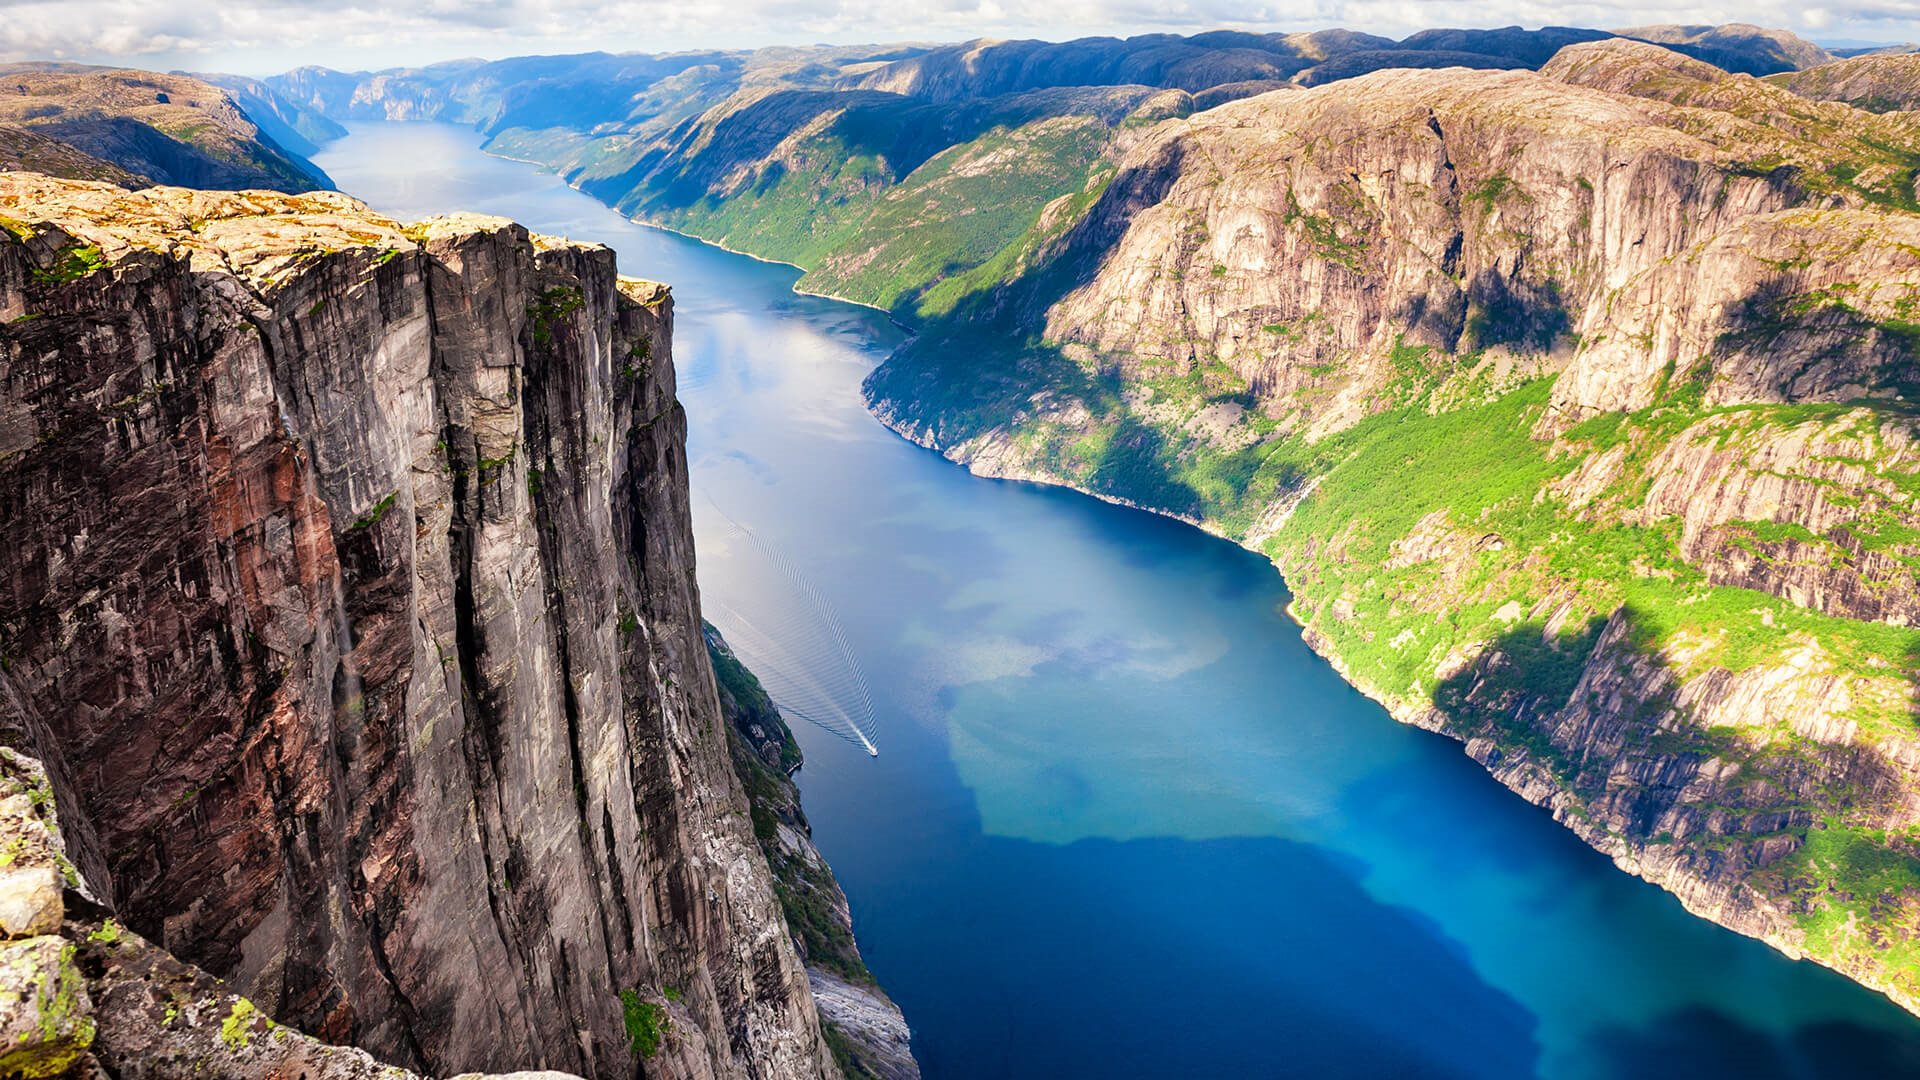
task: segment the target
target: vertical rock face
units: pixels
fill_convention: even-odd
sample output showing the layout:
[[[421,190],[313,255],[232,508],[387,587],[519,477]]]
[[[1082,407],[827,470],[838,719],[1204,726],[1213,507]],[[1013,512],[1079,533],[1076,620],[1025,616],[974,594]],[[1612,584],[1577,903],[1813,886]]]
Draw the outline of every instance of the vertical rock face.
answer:
[[[499,218],[441,217],[404,229],[342,196],[140,192],[14,173],[0,180],[0,211],[19,225],[0,241],[0,515],[0,736],[43,759],[61,803],[68,849],[88,887],[138,933],[233,983],[280,1021],[427,1072],[546,1067],[593,1075],[826,1076],[835,1072],[728,760],[727,736],[697,615],[683,438],[669,355],[671,303],[666,287],[617,278],[610,251],[535,237]]]
[[[1153,378],[1170,366],[1221,363],[1264,412],[1319,438],[1379,410],[1415,347],[1478,358],[1490,353],[1530,374],[1565,369],[1555,389],[1554,424],[1654,404],[1662,371],[1712,361],[1712,404],[1889,398],[1916,374],[1906,342],[1885,327],[1914,272],[1910,221],[1881,211],[1893,166],[1878,147],[1912,137],[1905,126],[1835,106],[1816,107],[1749,79],[1693,77],[1713,68],[1648,45],[1612,42],[1566,49],[1543,73],[1401,72],[1370,76],[1364,93],[1322,91],[1241,101],[1156,130],[1127,156],[1112,188],[1071,238],[1083,282],[1045,310],[1045,335],[1133,378]],[[1835,294],[1849,297],[1852,324],[1784,325]],[[1661,94],[1713,102],[1682,109]]]

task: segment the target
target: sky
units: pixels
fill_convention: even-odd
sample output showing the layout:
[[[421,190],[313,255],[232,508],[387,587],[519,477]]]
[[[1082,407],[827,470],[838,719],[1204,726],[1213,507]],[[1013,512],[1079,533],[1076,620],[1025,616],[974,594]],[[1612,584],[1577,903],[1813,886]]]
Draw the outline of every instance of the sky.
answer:
[[[783,44],[953,41],[981,37],[1039,37],[1056,40],[1088,35],[1194,31],[1218,28],[1293,31],[1341,26],[1395,37],[1433,26],[1571,25],[1610,28],[1657,22],[1752,22],[1788,29],[1822,42],[1920,40],[1920,0],[1709,0],[1681,8],[1651,0],[1476,0],[1297,0],[1287,3],[1235,0],[388,0],[0,0],[0,57],[11,60],[50,59],[264,75],[312,62],[349,70],[374,69],[451,59],[594,50],[659,52]]]

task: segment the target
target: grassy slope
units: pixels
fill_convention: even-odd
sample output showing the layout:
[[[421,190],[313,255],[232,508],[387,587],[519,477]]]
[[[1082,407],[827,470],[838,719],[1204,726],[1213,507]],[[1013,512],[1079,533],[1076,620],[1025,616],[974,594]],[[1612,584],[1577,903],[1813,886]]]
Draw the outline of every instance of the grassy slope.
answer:
[[[1628,508],[1641,502],[1655,455],[1675,440],[1751,437],[1791,425],[1868,434],[1885,421],[1912,422],[1882,405],[1704,406],[1697,387],[1678,387],[1655,409],[1596,417],[1570,432],[1562,444],[1586,453],[1562,453],[1528,435],[1552,389],[1548,378],[1504,389],[1446,372],[1472,367],[1401,349],[1403,403],[1317,444],[1275,434],[1256,412],[1241,422],[1243,444],[1194,434],[1189,421],[1205,407],[1246,402],[1246,388],[1218,363],[1120,388],[1081,371],[1043,346],[1029,345],[1023,363],[1005,363],[1000,381],[974,370],[950,376],[965,390],[934,406],[961,440],[1019,412],[1041,387],[1090,407],[1094,419],[1067,423],[1032,417],[1012,425],[1022,458],[1074,486],[1196,519],[1234,540],[1258,545],[1286,572],[1297,615],[1356,684],[1404,714],[1438,704],[1459,737],[1486,736],[1554,771],[1564,789],[1584,799],[1603,794],[1605,773],[1590,775],[1517,712],[1514,695],[1524,693],[1540,716],[1565,705],[1608,614],[1626,609],[1635,646],[1647,656],[1685,656],[1680,680],[1717,668],[1736,673],[1811,648],[1816,669],[1845,677],[1861,731],[1911,736],[1920,630],[1822,615],[1761,591],[1712,584],[1680,555],[1676,519],[1633,524],[1618,513],[1577,514],[1553,488],[1590,454],[1625,447],[1625,466],[1595,504]],[[1920,907],[1920,834],[1887,836],[1853,791],[1834,791],[1807,808],[1820,824],[1781,830],[1803,843],[1789,859],[1753,872],[1751,884],[1795,910],[1812,954],[1837,962],[1870,960],[1911,991],[1920,990],[1920,949],[1911,933]],[[1740,763],[1746,778],[1718,833],[1626,837],[1636,843],[1693,845],[1704,852],[1765,838],[1738,823],[1782,810],[1776,794],[1815,746],[1783,721],[1766,730],[1690,729],[1684,716],[1675,734],[1685,752]],[[1920,536],[1880,506],[1865,506],[1849,530],[1871,550],[1912,551]],[[1396,543],[1432,524],[1432,514],[1469,554],[1461,562],[1395,559]],[[1459,665],[1491,644],[1503,654],[1506,686],[1482,687],[1469,701]],[[1277,501],[1311,490],[1282,528],[1262,536],[1255,525]],[[1920,496],[1920,475],[1874,468],[1894,489]],[[900,390],[901,371],[882,370],[876,397]],[[1757,539],[1791,528],[1758,521],[1747,526]],[[927,350],[978,359],[979,352],[930,342]]]
[[[1389,358],[1397,375],[1365,422],[1317,443],[1280,433],[1257,409],[1248,387],[1217,361],[1153,368],[1128,382],[1074,362],[1044,341],[1010,337],[994,291],[1046,262],[1037,256],[1096,201],[1113,174],[1104,128],[1049,119],[994,127],[896,177],[885,159],[828,126],[783,167],[765,170],[733,196],[655,213],[676,228],[808,268],[801,286],[890,308],[922,326],[922,335],[874,375],[871,396],[903,404],[945,446],[1005,437],[1034,473],[1181,516],[1266,551],[1287,574],[1301,620],[1356,683],[1403,713],[1439,705],[1456,735],[1485,736],[1551,770],[1578,800],[1603,794],[1605,775],[1590,775],[1530,721],[1565,705],[1608,616],[1625,611],[1634,648],[1676,664],[1681,681],[1714,667],[1736,673],[1811,648],[1815,666],[1846,678],[1862,731],[1911,734],[1920,631],[1824,616],[1759,591],[1715,585],[1680,556],[1676,521],[1640,521],[1618,511],[1643,497],[1651,461],[1674,440],[1755,437],[1791,424],[1861,431],[1898,418],[1879,405],[1707,408],[1697,385],[1672,385],[1657,408],[1590,420],[1556,446],[1528,436],[1552,389],[1549,379],[1501,385],[1480,374],[1479,358],[1399,346]],[[1752,884],[1797,913],[1811,952],[1833,962],[1869,959],[1912,992],[1920,992],[1920,950],[1897,932],[1920,906],[1920,836],[1887,836],[1850,791],[1829,791],[1807,808],[1815,827],[1794,827],[1796,853],[1752,873]],[[1740,763],[1744,774],[1717,832],[1624,838],[1638,844],[1716,848],[1762,838],[1741,825],[1780,809],[1773,792],[1815,748],[1783,723],[1766,730],[1705,730],[1682,719],[1669,730],[1636,732],[1664,749]],[[1912,211],[1911,180],[1920,157],[1876,131],[1845,161],[1807,179],[1809,188],[1849,189],[1890,210]],[[1625,464],[1595,503],[1611,512],[1576,512],[1554,488],[1589,456],[1620,447]],[[1881,507],[1852,524],[1869,549],[1901,551],[1920,538]],[[1732,104],[1756,122],[1824,131],[1825,111],[1784,112],[1769,100]],[[1396,559],[1397,542],[1424,529],[1465,552],[1454,559]],[[1310,492],[1277,531],[1266,522],[1273,508]],[[1886,475],[1893,488],[1920,496],[1920,476]],[[1751,523],[1757,542],[1789,527]],[[1308,331],[1308,326],[1270,326],[1276,336]],[[1505,663],[1469,666],[1493,650]],[[1647,96],[1680,96],[1664,85]]]
[[[940,283],[966,280],[1032,228],[1046,204],[1085,189],[1089,172],[1109,143],[1109,131],[1096,116],[1061,116],[1010,128],[1002,126],[939,154],[875,200],[862,219],[838,238],[834,248],[801,280],[801,287],[887,308],[906,308],[921,316],[946,314],[955,302],[951,288],[929,295]]]
[[[1113,170],[1107,161],[1116,133],[1143,122],[1135,109],[1152,96],[1142,88],[1075,89],[948,105],[872,94],[836,98],[735,100],[714,109],[673,168],[657,170],[624,191],[614,191],[605,176],[590,177],[590,187],[644,218],[716,243],[806,268],[799,287],[889,309],[909,318],[949,314],[964,294],[1000,283],[1016,268],[1010,253],[1030,238],[1050,204],[1063,199],[1077,211],[1089,206]],[[616,160],[625,150],[610,140],[578,146],[518,133],[498,146],[545,157],[564,152],[575,162]],[[729,125],[751,130],[782,109],[796,135],[765,154],[744,146]]]

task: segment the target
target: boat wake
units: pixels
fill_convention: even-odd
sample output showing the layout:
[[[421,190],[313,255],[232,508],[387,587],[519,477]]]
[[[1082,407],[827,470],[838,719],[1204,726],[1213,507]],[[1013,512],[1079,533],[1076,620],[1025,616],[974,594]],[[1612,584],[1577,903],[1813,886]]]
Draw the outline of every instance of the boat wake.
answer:
[[[785,556],[707,499],[732,533],[746,540],[747,555],[730,563],[728,595],[708,599],[709,615],[742,662],[758,677],[776,706],[785,714],[796,716],[877,756],[875,715],[869,683],[851,649],[836,612],[818,590]]]

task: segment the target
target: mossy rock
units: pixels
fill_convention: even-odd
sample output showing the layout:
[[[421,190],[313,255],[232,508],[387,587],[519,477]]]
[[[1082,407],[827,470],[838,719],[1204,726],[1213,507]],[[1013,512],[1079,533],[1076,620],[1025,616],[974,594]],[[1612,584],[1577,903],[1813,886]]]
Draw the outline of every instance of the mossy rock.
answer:
[[[35,1078],[58,1076],[68,1070],[92,1044],[95,1034],[92,1007],[75,960],[75,946],[56,936],[48,935],[0,945],[0,1076]]]

